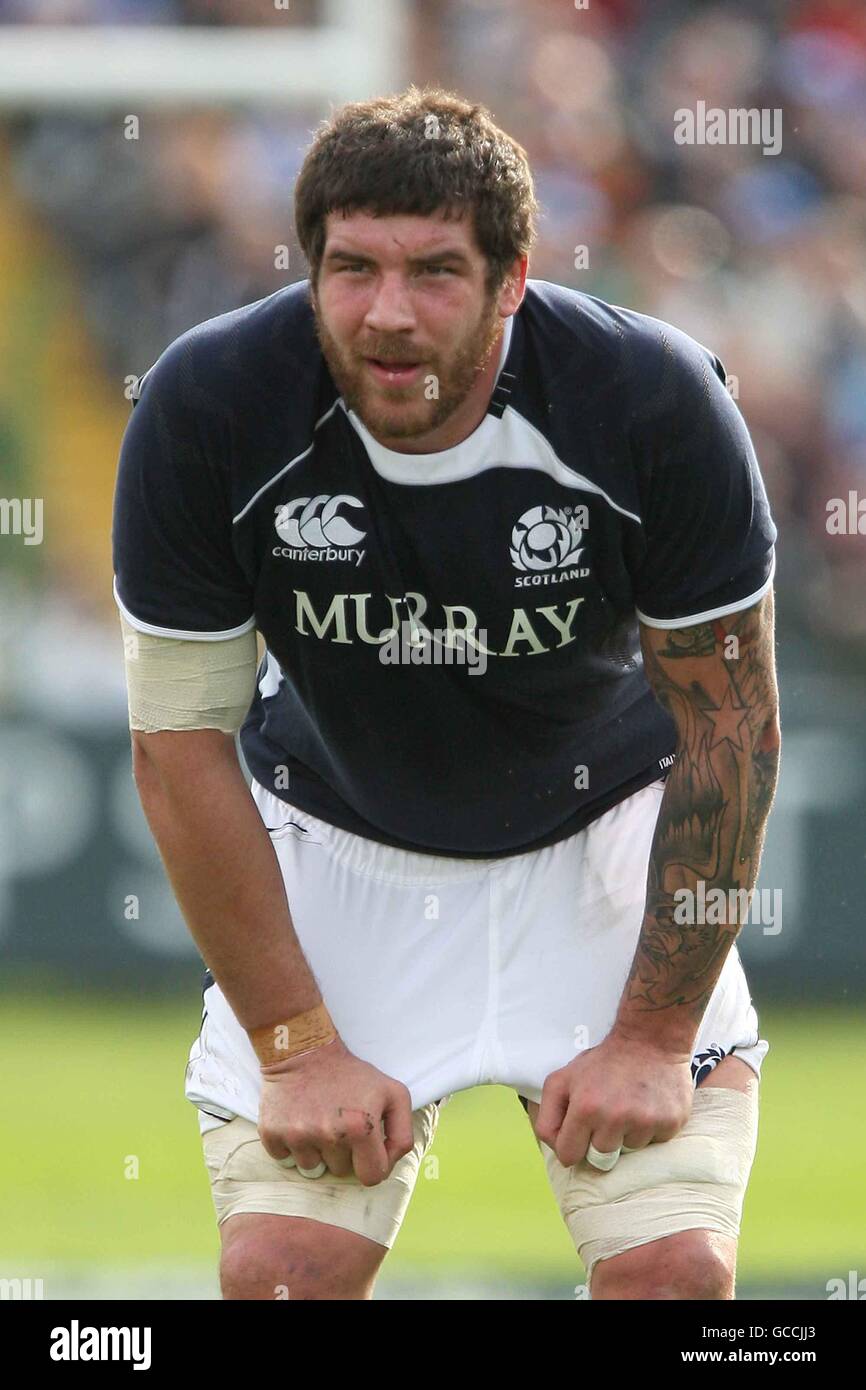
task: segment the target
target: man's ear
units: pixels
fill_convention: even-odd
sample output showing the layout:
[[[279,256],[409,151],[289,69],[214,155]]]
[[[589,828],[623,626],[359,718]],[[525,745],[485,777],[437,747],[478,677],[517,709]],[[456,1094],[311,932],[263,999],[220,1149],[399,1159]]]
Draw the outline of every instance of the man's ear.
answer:
[[[510,314],[515,313],[520,306],[524,297],[528,266],[528,257],[524,256],[516,259],[507,273],[500,290],[500,306],[507,308]]]

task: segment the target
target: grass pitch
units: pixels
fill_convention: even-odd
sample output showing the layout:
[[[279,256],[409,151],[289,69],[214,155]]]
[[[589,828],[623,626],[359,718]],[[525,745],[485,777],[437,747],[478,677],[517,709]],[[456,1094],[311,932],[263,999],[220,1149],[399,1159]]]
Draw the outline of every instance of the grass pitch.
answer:
[[[0,1271],[40,1273],[40,1261],[85,1267],[189,1264],[217,1259],[218,1241],[199,1141],[196,1112],[182,1094],[188,1048],[199,1027],[199,1001],[193,993],[187,1003],[7,997],[2,1004],[3,1143],[0,1147]],[[760,1024],[772,1047],[764,1065],[758,1154],[745,1204],[739,1279],[815,1284],[815,1298],[825,1298],[826,1281],[854,1269],[866,1275],[866,1099],[866,1023],[855,1011],[763,1008]],[[425,1162],[398,1243],[384,1265],[390,1275],[489,1273],[492,1277],[577,1283],[584,1275],[555,1207],[526,1116],[512,1091],[499,1086],[458,1094],[443,1108],[435,1142]]]

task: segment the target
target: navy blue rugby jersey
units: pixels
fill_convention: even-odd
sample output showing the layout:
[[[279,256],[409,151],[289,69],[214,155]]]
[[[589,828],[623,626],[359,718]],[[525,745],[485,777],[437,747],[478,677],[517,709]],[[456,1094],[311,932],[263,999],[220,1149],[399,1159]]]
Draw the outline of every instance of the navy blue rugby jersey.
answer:
[[[755,604],[773,582],[775,529],[747,427],[724,385],[724,369],[714,354],[668,324],[549,282],[528,280],[523,304],[505,323],[498,378],[483,422],[460,445],[431,454],[404,454],[381,446],[339,395],[317,342],[306,280],[199,325],[177,338],[145,373],[124,435],[116,487],[113,538],[116,600],[131,624],[143,632],[218,641],[257,627],[268,646],[239,742],[252,775],[277,796],[337,826],[381,842],[435,854],[491,858],[540,848],[573,834],[626,796],[666,774],[677,744],[673,721],[653,695],[643,671],[637,621],[674,629]]]

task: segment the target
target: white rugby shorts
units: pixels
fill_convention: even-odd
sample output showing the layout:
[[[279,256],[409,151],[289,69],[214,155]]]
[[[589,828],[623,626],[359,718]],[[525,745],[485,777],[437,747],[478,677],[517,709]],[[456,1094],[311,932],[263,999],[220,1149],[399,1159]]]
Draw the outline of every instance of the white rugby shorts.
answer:
[[[578,833],[547,848],[498,859],[457,859],[397,849],[339,829],[281,800],[254,781],[251,790],[277,853],[295,930],[333,1021],[348,1050],[407,1085],[414,1112],[455,1092],[484,1084],[502,1084],[539,1103],[545,1077],[609,1033],[633,958],[645,907],[648,859],[664,786],[661,779],[628,797]],[[257,1125],[261,1084],[258,1058],[217,983],[205,990],[203,1023],[189,1055],[184,1094],[198,1109],[202,1134],[238,1115]],[[732,1050],[758,1074],[769,1044],[759,1036],[758,1022],[735,943],[711,997],[695,1044],[692,1071],[696,1082]]]

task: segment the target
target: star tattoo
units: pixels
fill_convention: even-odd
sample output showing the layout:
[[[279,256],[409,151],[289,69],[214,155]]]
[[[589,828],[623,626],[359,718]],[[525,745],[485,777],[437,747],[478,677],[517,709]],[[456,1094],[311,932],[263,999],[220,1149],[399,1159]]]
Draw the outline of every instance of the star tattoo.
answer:
[[[748,707],[741,705],[734,705],[731,689],[726,689],[720,706],[702,706],[701,711],[713,725],[713,732],[709,749],[716,747],[721,741],[726,740],[735,748],[743,750],[744,746],[740,734],[741,727],[748,720]]]

